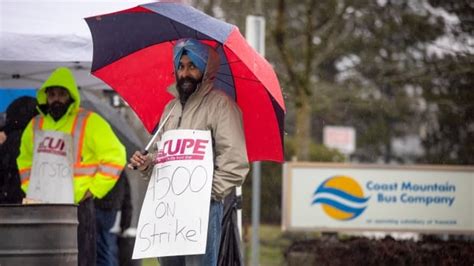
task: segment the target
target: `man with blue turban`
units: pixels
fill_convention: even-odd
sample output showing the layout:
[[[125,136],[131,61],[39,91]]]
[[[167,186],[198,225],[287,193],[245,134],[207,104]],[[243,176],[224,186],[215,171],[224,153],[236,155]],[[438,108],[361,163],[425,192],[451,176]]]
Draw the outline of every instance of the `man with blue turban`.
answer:
[[[176,80],[176,84],[170,86],[169,91],[176,97],[165,108],[160,121],[163,130],[158,137],[160,138],[165,131],[179,129],[205,130],[211,132],[214,161],[214,166],[206,250],[204,255],[194,255],[167,257],[160,258],[161,266],[174,265],[199,265],[208,266],[217,265],[223,210],[223,199],[237,186],[241,186],[249,170],[245,139],[240,109],[232,98],[220,90],[214,88],[214,79],[219,67],[219,56],[215,49],[194,39],[182,39],[176,43],[173,52],[173,58]],[[132,166],[137,167],[145,175],[150,176],[152,168],[152,162],[156,154],[143,155],[137,151],[130,160]]]

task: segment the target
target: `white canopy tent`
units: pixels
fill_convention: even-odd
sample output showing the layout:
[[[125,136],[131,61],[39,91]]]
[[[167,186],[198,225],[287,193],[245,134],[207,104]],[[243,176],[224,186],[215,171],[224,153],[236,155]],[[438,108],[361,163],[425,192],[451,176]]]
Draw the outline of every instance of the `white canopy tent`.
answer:
[[[92,58],[92,40],[90,32],[84,18],[100,14],[109,13],[133,7],[143,3],[151,2],[149,0],[0,0],[0,89],[12,89],[39,88],[54,69],[60,66],[69,67],[74,73],[78,86],[85,91],[95,90],[94,96],[98,90],[111,89],[104,83],[90,74],[90,69]],[[132,202],[134,210],[132,226],[136,226],[139,211],[146,187],[146,183],[139,178],[129,178],[132,194]],[[123,117],[128,117],[122,125],[127,124],[143,139],[148,137],[139,120],[129,112]],[[117,115],[124,115],[110,107],[108,112]],[[139,175],[133,171],[126,170],[129,176]],[[125,136],[129,141],[137,143],[136,137],[132,138]]]
[[[61,66],[70,67],[73,71],[80,87],[90,89],[102,89],[109,88],[103,82],[90,75],[90,68],[92,57],[92,40],[87,24],[83,18],[99,14],[109,13],[128,8],[148,2],[145,0],[16,0],[1,0],[0,5],[0,88],[38,88],[42,83],[55,68]]]

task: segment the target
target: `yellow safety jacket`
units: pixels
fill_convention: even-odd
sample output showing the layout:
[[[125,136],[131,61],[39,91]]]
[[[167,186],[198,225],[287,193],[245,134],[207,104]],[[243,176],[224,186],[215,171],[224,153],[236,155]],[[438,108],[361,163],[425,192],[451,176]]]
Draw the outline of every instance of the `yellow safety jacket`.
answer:
[[[24,131],[21,139],[20,154],[17,161],[22,183],[22,189],[27,193],[33,160],[34,146],[34,133],[38,130],[60,131],[72,135],[73,142],[74,168],[74,200],[77,204],[88,190],[97,198],[102,198],[110,191],[117,181],[124,167],[126,160],[125,148],[116,136],[108,123],[98,114],[80,108],[80,95],[73,76],[70,70],[66,68],[57,68],[38,91],[37,95],[38,105],[47,104],[46,88],[53,86],[60,86],[66,88],[74,101],[69,107],[65,115],[56,122],[49,114],[45,114],[39,107],[40,115],[32,119]]]

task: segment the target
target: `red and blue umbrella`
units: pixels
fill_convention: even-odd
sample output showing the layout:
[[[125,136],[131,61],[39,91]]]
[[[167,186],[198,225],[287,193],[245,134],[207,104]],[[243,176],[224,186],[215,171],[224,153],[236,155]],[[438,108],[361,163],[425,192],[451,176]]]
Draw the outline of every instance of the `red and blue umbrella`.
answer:
[[[165,105],[173,98],[166,90],[175,80],[172,56],[172,49],[176,41],[183,38],[194,38],[214,47],[220,56],[221,64],[215,80],[215,87],[224,91],[237,102],[242,112],[249,161],[283,161],[283,132],[285,107],[280,86],[272,66],[246,42],[236,26],[211,17],[188,5],[180,3],[156,2],[113,13],[86,18],[92,34],[93,48],[92,74],[101,79],[119,93],[141,119],[146,129],[151,133],[156,128]]]

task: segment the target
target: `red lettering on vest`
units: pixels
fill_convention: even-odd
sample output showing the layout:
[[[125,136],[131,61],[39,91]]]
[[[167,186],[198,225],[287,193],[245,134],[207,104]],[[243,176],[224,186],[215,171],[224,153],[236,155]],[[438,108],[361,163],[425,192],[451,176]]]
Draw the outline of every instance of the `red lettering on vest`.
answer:
[[[62,150],[62,149],[64,146],[64,140],[60,139],[51,139],[51,141],[49,143],[48,147],[53,150]]]
[[[65,154],[66,156],[65,147],[65,140],[61,138],[47,137],[45,137],[39,144],[37,152],[44,153],[50,153],[64,156]]]
[[[51,142],[51,138],[50,137],[46,137],[40,142],[39,147],[41,149],[43,149],[49,146],[49,144],[47,144]]]

